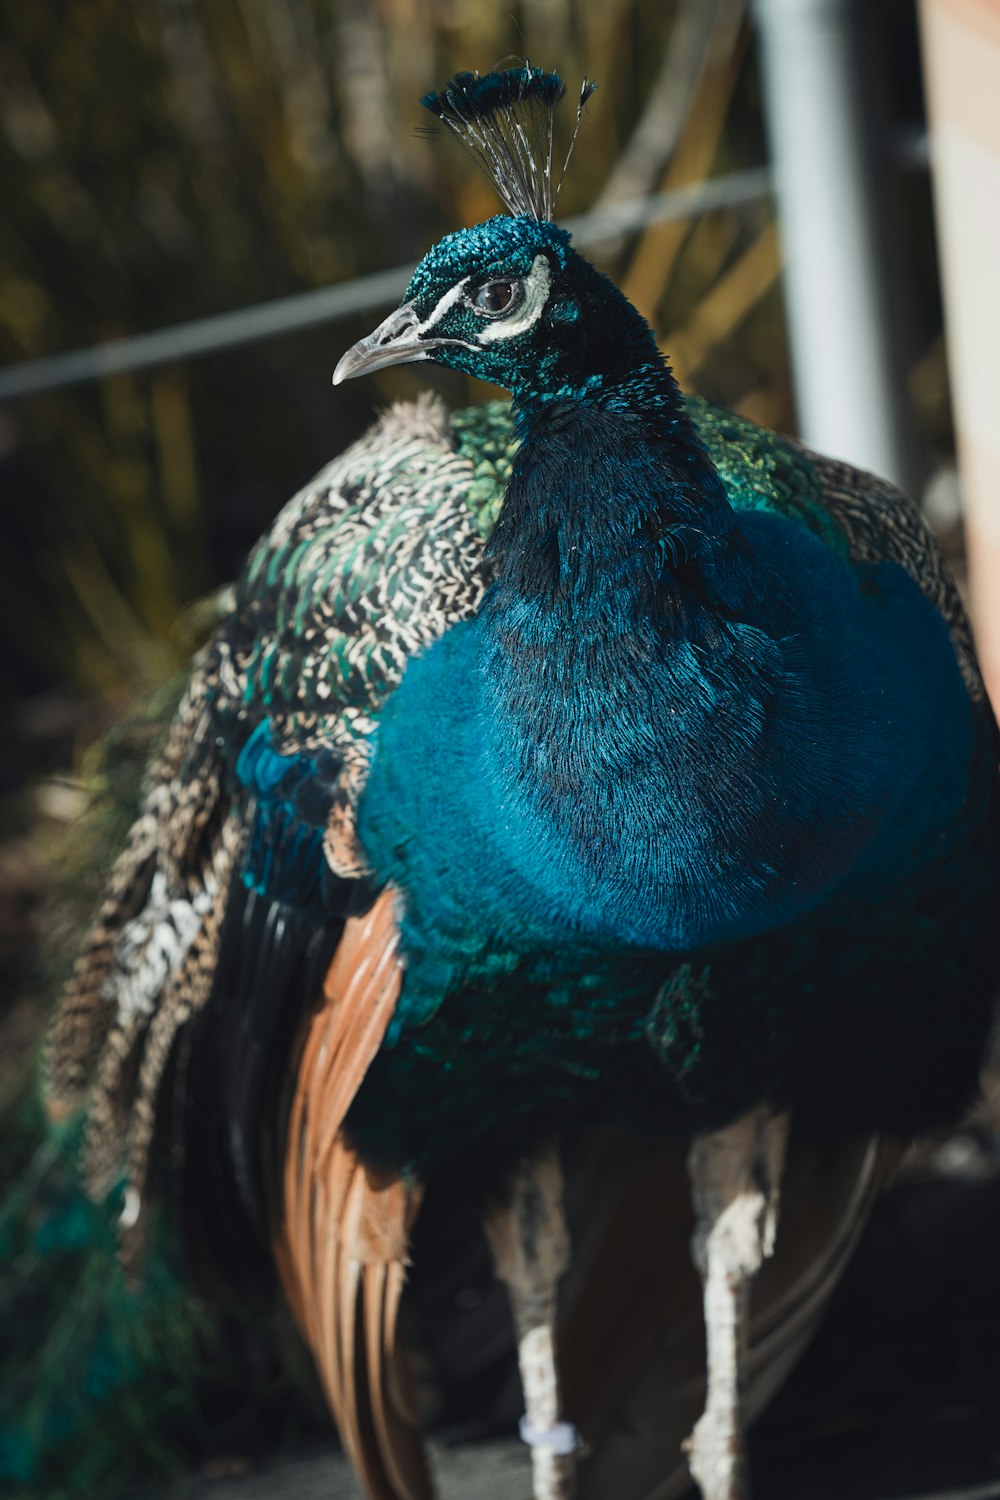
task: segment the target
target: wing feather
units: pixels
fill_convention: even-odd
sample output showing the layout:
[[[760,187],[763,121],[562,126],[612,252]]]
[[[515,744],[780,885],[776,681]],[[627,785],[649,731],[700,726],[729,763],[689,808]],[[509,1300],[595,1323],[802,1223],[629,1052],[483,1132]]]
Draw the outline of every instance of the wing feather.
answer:
[[[395,892],[387,889],[363,916],[349,918],[327,974],[320,1006],[309,1019],[289,1119],[284,1162],[284,1201],[275,1250],[288,1299],[310,1348],[347,1449],[375,1500],[430,1500],[430,1482],[403,1369],[404,1354],[397,1337],[397,1319],[405,1275],[409,1230],[419,1204],[419,1188],[396,1174],[379,1175],[359,1160],[344,1131],[345,1117],[386,1032],[401,990]]]

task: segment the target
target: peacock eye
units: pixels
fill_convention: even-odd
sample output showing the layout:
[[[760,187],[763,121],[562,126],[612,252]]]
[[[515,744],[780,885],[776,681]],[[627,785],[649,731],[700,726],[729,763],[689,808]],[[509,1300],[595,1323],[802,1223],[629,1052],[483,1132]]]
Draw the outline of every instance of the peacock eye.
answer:
[[[471,304],[475,310],[487,316],[497,316],[511,311],[523,295],[522,284],[518,281],[500,279],[485,283],[472,295]]]

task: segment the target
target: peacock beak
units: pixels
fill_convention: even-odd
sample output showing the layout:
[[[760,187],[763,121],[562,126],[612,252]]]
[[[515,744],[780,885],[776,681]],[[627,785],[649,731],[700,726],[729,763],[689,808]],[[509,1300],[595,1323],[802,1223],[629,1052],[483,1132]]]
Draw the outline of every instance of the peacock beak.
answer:
[[[332,378],[335,386],[348,379],[389,366],[426,359],[430,351],[444,341],[419,336],[424,327],[412,303],[407,303],[396,309],[372,332],[347,350],[338,363]]]

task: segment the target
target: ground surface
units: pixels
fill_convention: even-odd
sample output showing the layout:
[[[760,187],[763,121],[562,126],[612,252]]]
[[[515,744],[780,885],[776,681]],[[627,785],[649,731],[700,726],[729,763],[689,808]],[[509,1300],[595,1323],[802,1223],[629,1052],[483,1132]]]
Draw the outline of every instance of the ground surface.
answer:
[[[755,1431],[752,1446],[755,1500],[1000,1500],[1000,1181],[986,1153],[965,1136],[952,1142],[929,1175],[920,1174],[887,1193],[812,1348]],[[259,1473],[204,1479],[174,1489],[168,1500],[356,1500],[360,1493],[343,1458],[330,1447]],[[519,1442],[507,1440],[434,1450],[442,1500],[529,1500],[527,1454]]]

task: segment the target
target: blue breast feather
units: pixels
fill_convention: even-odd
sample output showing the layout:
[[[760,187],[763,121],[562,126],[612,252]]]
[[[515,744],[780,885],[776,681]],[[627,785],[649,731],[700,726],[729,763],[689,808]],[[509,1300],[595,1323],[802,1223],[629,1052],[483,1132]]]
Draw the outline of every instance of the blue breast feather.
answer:
[[[574,944],[688,952],[789,924],[825,899],[868,900],[883,880],[920,859],[955,826],[967,798],[974,717],[943,622],[903,571],[886,563],[865,570],[860,578],[799,526],[775,516],[754,515],[741,523],[758,557],[771,555],[794,585],[798,633],[776,640],[753,621],[734,626],[712,655],[683,643],[641,685],[646,705],[635,703],[636,683],[578,684],[555,701],[548,744],[527,745],[521,730],[504,717],[502,668],[477,619],[462,623],[412,663],[382,713],[375,761],[360,811],[360,837],[377,874],[406,890],[410,935],[416,944],[421,927],[434,935],[437,998],[464,981],[466,955],[483,950],[516,954]],[[322,870],[322,831],[340,761],[334,756],[283,755],[272,748],[266,719],[252,733],[237,761],[237,777],[252,794],[245,884],[298,905],[311,898]],[[545,800],[553,764],[573,765],[576,826],[568,826],[555,797]],[[602,828],[588,841],[583,811],[594,801]],[[483,871],[470,906],[468,871]]]
[[[599,681],[563,666],[540,702],[548,717],[545,737],[527,737],[505,690],[505,665],[483,612],[456,626],[411,662],[379,716],[374,759],[359,811],[359,837],[377,878],[403,890],[404,989],[390,1035],[352,1112],[351,1127],[373,1156],[426,1168],[453,1153],[480,1105],[485,1076],[509,1080],[497,1090],[510,1147],[523,1124],[526,1145],[547,1127],[621,1119],[653,1131],[686,1131],[725,1121],[762,1098],[811,1107],[842,1125],[921,1128],[963,1106],[973,1077],[989,991],[989,935],[996,903],[994,829],[974,826],[968,810],[989,807],[997,753],[987,717],[968,699],[945,623],[906,573],[891,563],[853,567],[795,522],[760,512],[739,519],[758,577],[782,580],[781,635],[770,588],[715,633],[669,645],[638,680],[632,662]],[[277,899],[315,899],[324,863],[319,830],[335,767],[274,751],[264,724],[245,747],[238,766],[254,808],[245,882]],[[941,1031],[941,994],[964,995],[964,1024]]]
[[[407,935],[435,972],[426,989],[414,975],[403,1004],[432,1004],[431,993],[466,983],[470,955],[578,945],[690,952],[789,925],[827,900],[863,903],[877,898],[881,883],[936,853],[942,839],[961,834],[975,721],[943,622],[905,573],[886,563],[855,573],[800,527],[775,516],[755,515],[741,524],[759,562],[774,562],[792,593],[797,632],[775,639],[765,627],[771,600],[760,600],[759,619],[733,623],[710,650],[681,642],[641,679],[595,685],[584,679],[554,693],[547,744],[531,745],[505,712],[503,668],[479,619],[461,624],[412,664],[381,718],[377,753],[360,813],[360,836],[378,874],[408,891]],[[470,893],[469,871],[481,873]]]
[[[526,1150],[552,1130],[615,1122],[657,1134],[688,1134],[728,1122],[764,1098],[823,1128],[919,1131],[962,1110],[974,1085],[992,989],[992,929],[997,908],[994,732],[963,686],[945,623],[907,575],[891,563],[853,569],[794,522],[756,514],[740,520],[762,577],[783,577],[796,630],[776,638],[765,629],[775,602],[763,591],[755,618],[729,622],[713,651],[665,650],[658,672],[640,686],[551,683],[548,744],[525,746],[481,612],[414,660],[380,718],[376,755],[359,812],[360,836],[377,873],[403,888],[406,981],[391,1033],[352,1110],[349,1127],[371,1156],[431,1170],[460,1150]]]

